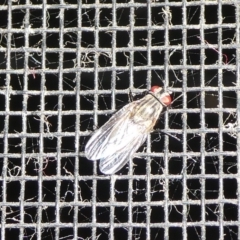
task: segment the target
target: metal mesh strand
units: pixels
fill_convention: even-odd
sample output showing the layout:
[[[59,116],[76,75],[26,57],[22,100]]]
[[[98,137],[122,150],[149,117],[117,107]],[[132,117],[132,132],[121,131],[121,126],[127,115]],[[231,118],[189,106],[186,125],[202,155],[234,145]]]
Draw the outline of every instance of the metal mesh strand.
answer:
[[[93,0],[75,1],[38,1],[20,0],[16,1],[2,1],[0,7],[0,170],[1,239],[143,239],[212,239],[239,239],[240,215],[240,135],[239,131],[240,115],[240,32],[240,8],[238,0],[206,1],[121,1],[97,1]],[[99,170],[99,162],[86,160],[84,148],[92,132],[105,123],[110,116],[129,102],[129,89],[136,100],[153,85],[160,85],[172,92],[173,104],[163,112],[158,122],[144,144],[124,168],[112,176],[102,174]]]

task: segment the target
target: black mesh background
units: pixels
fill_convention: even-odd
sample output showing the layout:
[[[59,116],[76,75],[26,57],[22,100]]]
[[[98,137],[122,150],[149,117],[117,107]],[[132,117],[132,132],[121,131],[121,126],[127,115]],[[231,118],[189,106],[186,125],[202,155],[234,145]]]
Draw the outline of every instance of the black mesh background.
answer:
[[[0,2],[0,209],[1,239],[67,239],[91,239],[95,240],[116,239],[153,240],[158,239],[173,240],[177,239],[226,240],[239,239],[240,213],[240,137],[239,129],[240,119],[240,7],[239,0],[185,1],[128,1],[124,0],[44,1],[33,0],[5,1]],[[144,144],[122,170],[111,176],[102,174],[99,170],[99,161],[93,162],[85,159],[84,148],[92,132],[105,123],[110,116],[130,101],[129,90],[137,100],[153,85],[162,86],[172,92],[173,104],[165,110]]]

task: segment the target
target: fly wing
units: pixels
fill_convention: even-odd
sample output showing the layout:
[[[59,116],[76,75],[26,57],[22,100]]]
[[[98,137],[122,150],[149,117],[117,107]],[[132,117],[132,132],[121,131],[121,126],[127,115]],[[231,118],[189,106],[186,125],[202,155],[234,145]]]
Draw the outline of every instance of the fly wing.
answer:
[[[137,151],[139,147],[143,144],[147,136],[147,133],[143,134],[138,134],[137,136],[135,135],[134,137],[128,136],[126,137],[129,137],[132,143],[125,148],[120,151],[116,152],[116,153],[105,158],[100,159],[100,163],[99,168],[100,166],[100,171],[105,174],[113,174],[118,171],[127,163],[129,159],[132,159],[133,154]]]
[[[121,149],[125,148],[127,144],[131,144],[132,139],[136,137],[134,132],[136,129],[136,124],[132,123],[131,119],[131,115],[135,107],[138,103],[138,101],[134,101],[124,107],[111,117],[107,123],[106,123],[100,128],[95,132],[86,145],[85,150],[86,157],[91,160],[95,160],[113,155],[120,151]],[[133,127],[131,131],[131,126]]]

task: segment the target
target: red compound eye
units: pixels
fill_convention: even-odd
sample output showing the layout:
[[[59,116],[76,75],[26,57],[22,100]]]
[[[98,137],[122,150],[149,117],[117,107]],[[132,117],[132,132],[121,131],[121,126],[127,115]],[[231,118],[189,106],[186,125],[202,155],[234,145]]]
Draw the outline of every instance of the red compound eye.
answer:
[[[158,86],[152,86],[150,90],[150,91],[154,93],[160,89],[158,88],[162,88]]]
[[[172,100],[171,96],[167,93],[165,93],[160,99],[160,100],[165,106],[169,106],[171,104]]]

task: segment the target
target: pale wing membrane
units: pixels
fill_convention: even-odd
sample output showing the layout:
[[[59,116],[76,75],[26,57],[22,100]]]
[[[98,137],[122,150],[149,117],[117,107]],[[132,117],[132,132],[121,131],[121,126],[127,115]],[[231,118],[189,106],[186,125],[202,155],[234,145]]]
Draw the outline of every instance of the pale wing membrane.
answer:
[[[113,174],[119,170],[127,163],[129,159],[132,159],[133,155],[144,142],[147,136],[147,133],[142,133],[144,132],[139,131],[134,134],[130,135],[128,135],[129,131],[126,131],[126,134],[123,140],[127,144],[124,148],[107,157],[103,158],[100,159],[100,171],[105,174]],[[127,127],[132,128],[131,124]]]
[[[111,117],[107,123],[106,123],[99,129],[95,132],[88,142],[85,148],[85,153],[87,158],[91,160],[97,160],[101,158],[104,158],[108,156],[113,155],[125,146],[126,141],[124,140],[125,136],[125,131],[127,130],[129,122],[128,121],[134,108],[138,102],[138,100],[127,105]]]

